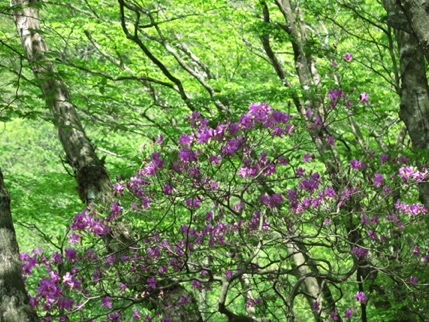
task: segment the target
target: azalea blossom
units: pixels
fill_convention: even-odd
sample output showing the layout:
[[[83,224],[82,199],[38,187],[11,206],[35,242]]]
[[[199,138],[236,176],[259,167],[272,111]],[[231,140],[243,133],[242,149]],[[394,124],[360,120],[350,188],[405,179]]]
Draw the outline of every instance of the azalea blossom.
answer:
[[[369,102],[368,100],[369,94],[365,92],[364,92],[360,94],[359,99],[361,103],[363,103],[368,104]]]

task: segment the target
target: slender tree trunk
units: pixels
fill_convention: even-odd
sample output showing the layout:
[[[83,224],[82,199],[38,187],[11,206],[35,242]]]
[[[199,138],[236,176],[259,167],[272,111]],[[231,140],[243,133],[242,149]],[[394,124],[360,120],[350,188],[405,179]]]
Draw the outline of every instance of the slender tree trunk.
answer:
[[[61,79],[53,62],[47,57],[48,51],[46,43],[41,33],[39,33],[40,27],[38,8],[34,5],[39,1],[17,0],[11,0],[11,4],[14,8],[14,18],[24,51],[31,65],[46,100],[47,105],[50,110],[57,128],[59,138],[66,154],[66,160],[73,169],[75,174],[78,187],[79,196],[83,202],[108,202],[111,196],[111,182],[102,161],[98,158],[90,141],[86,135],[80,122],[74,106],[71,102],[69,93],[65,83]]]
[[[59,138],[66,154],[67,161],[74,171],[78,187],[79,196],[84,203],[111,203],[115,201],[111,187],[111,181],[102,161],[98,157],[79,120],[75,107],[71,102],[68,88],[59,75],[54,63],[47,57],[48,49],[44,37],[39,33],[40,27],[38,7],[38,0],[11,0],[11,4],[14,8],[14,17],[17,30],[21,40],[22,46],[31,65],[35,76],[38,80],[46,101],[47,105],[50,110],[57,128]],[[173,322],[186,321],[202,321],[201,315],[198,310],[187,310],[183,307],[176,308],[175,302],[181,297],[189,296],[192,303],[196,303],[194,297],[180,284],[172,287],[164,297],[154,299],[154,305],[160,313],[171,318]],[[110,240],[105,240],[109,251],[117,251],[124,248],[123,243],[124,237],[127,242],[132,242],[125,226],[116,226],[112,228],[113,233]]]
[[[305,54],[302,41],[305,41],[305,28],[297,28],[300,12],[294,12],[297,8],[288,0],[276,0],[275,2],[285,21],[283,28],[285,32],[291,36],[291,43],[294,54],[295,66],[298,77],[304,93],[303,104],[297,94],[291,96],[298,111],[301,115],[305,116],[307,109],[311,109],[314,116],[320,116],[323,120],[323,110],[320,105],[316,101],[312,100],[309,91],[313,86],[315,77],[317,77],[317,72],[312,66],[311,57]],[[287,251],[297,268],[295,276],[299,279],[303,279],[301,289],[305,296],[310,308],[316,300],[320,305],[318,310],[313,310],[313,314],[316,321],[328,319],[329,311],[333,311],[337,308],[328,285],[321,280],[312,276],[318,274],[318,266],[310,264],[305,255],[305,247],[301,247],[295,243],[287,243]],[[266,54],[277,75],[285,86],[290,87],[292,86],[287,78],[286,74],[282,65],[271,47],[269,36],[263,34],[260,38]],[[323,129],[309,129],[310,134],[321,156],[336,155],[326,140],[321,140],[322,134],[326,134],[322,133]],[[338,173],[335,162],[335,157],[327,157],[324,160],[329,173]],[[265,23],[271,23],[270,18],[270,12],[266,1],[261,1],[263,17]],[[303,20],[299,23],[304,24]]]
[[[10,209],[10,198],[7,190],[4,184],[2,171],[0,169],[0,322],[31,322],[40,321],[36,313],[29,303],[29,297],[26,291],[22,275],[21,266],[19,258],[19,250]]]

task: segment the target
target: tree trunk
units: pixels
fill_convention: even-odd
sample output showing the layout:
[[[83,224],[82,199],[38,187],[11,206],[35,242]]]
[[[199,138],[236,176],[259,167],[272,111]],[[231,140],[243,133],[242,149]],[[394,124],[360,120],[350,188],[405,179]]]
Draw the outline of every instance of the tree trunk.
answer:
[[[58,135],[65,152],[68,164],[73,168],[78,187],[79,196],[82,201],[88,204],[93,203],[111,203],[115,201],[111,187],[111,182],[103,161],[99,159],[79,120],[75,107],[71,102],[68,88],[59,75],[54,63],[47,57],[48,49],[44,37],[38,32],[40,28],[38,6],[38,0],[11,0],[11,4],[14,8],[14,16],[16,27],[20,37],[23,49],[32,67],[34,74],[38,81],[52,115],[58,131]],[[159,312],[167,314],[174,322],[183,321],[202,321],[201,315],[198,310],[185,311],[184,307],[169,311],[167,305],[175,305],[175,300],[178,295],[183,297],[186,293],[191,299],[191,303],[195,302],[193,295],[187,292],[185,288],[179,284],[170,290],[169,300],[157,299],[156,307]],[[114,226],[112,230],[114,235],[105,241],[109,251],[115,252],[124,248],[123,238],[131,243],[127,228],[123,226]]]
[[[423,49],[423,53],[429,63],[429,0],[398,0],[397,2],[407,18],[409,25],[411,25],[414,35],[418,41],[418,45]]]
[[[78,186],[79,196],[84,203],[97,202],[108,202],[111,196],[111,182],[102,161],[98,158],[90,141],[86,135],[80,122],[74,106],[71,102],[68,90],[65,83],[61,79],[55,66],[51,60],[47,58],[48,49],[42,34],[38,33],[40,29],[39,16],[37,5],[38,1],[18,0],[11,0],[11,4],[14,8],[14,18],[23,48],[41,88],[57,128],[59,138],[66,154],[66,159],[69,165],[73,168]]]
[[[318,86],[317,76],[317,72],[312,64],[311,56],[306,55],[303,49],[303,44],[306,40],[304,21],[300,15],[299,7],[294,5],[288,0],[276,0],[275,2],[284,19],[285,23],[282,27],[287,34],[292,37],[291,43],[294,54],[295,67],[303,93],[304,97],[302,101],[296,94],[292,94],[292,98],[298,112],[304,117],[307,109],[311,109],[313,115],[318,116],[323,120],[323,110],[318,102],[312,99],[310,90],[314,85]],[[287,248],[288,252],[297,268],[295,275],[297,279],[302,279],[301,289],[306,298],[310,308],[315,300],[320,304],[318,311],[313,309],[313,314],[316,321],[327,320],[330,311],[336,311],[336,305],[328,285],[321,280],[309,275],[318,275],[318,269],[317,265],[313,265],[306,259],[304,247],[300,247],[295,243],[288,243]],[[330,144],[325,140],[320,139],[324,134],[327,138],[327,133],[322,133],[324,129],[309,128],[310,135],[321,156],[330,156],[323,159],[329,173],[339,173],[333,156],[335,152]],[[291,87],[283,67],[271,47],[269,36],[262,36],[260,38],[266,54],[277,75],[285,86]],[[264,23],[271,23],[270,18],[270,12],[266,1],[261,1]]]
[[[424,48],[424,39],[416,37],[420,37],[414,28],[414,24],[412,24],[413,29],[408,32],[404,30],[403,25],[399,21],[403,21],[407,19],[412,22],[416,19],[423,19],[419,15],[414,18],[410,15],[413,11],[403,12],[399,10],[405,6],[398,7],[392,0],[384,0],[383,3],[388,16],[397,17],[397,19],[387,21],[394,28],[400,57],[400,68],[401,72],[400,77],[401,81],[399,93],[401,102],[399,116],[406,126],[414,147],[425,150],[429,149],[429,90],[424,53],[428,54],[429,48]],[[420,200],[425,206],[429,206],[429,183],[420,183],[419,188]],[[428,17],[426,13],[425,18],[429,24]],[[416,1],[400,1],[405,2],[413,3]],[[426,33],[429,38],[428,28]],[[401,19],[401,12],[403,17]]]
[[[29,303],[29,297],[26,291],[22,275],[21,266],[19,258],[19,250],[10,209],[10,198],[7,190],[4,184],[2,171],[0,169],[0,322],[31,322],[40,321],[36,313]]]
[[[401,31],[397,31],[396,36],[400,54],[401,76],[402,83],[401,84],[400,96],[401,102],[399,115],[406,125],[414,147],[427,150],[429,147],[429,90],[428,81],[426,75],[426,68],[423,54],[414,35]],[[420,200],[425,206],[429,206],[429,183],[419,183]]]

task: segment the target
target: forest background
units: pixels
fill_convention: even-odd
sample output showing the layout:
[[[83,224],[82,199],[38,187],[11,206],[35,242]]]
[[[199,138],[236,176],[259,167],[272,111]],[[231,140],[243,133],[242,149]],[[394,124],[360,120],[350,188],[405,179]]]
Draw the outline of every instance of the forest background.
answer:
[[[429,90],[426,76],[429,39],[429,21],[425,13],[429,4],[412,1],[151,1],[72,1],[66,3],[51,1],[13,1],[0,7],[0,122],[0,164],[9,193],[16,234],[24,267],[34,259],[32,275],[24,271],[31,302],[41,319],[68,320],[156,319],[178,321],[296,321],[352,319],[366,321],[423,321],[428,318],[427,227],[428,186],[425,182],[429,140]],[[161,168],[156,150],[161,149],[166,164],[197,162],[192,155],[182,156],[186,146],[198,152],[204,175],[212,179],[220,170],[211,168],[213,150],[228,160],[222,171],[242,179],[218,178],[222,193],[215,196],[207,190],[185,188],[189,178],[183,175],[182,204],[165,192],[171,173],[157,173],[159,203],[148,212],[137,192],[121,198],[124,186],[129,188],[140,167],[151,179]],[[235,236],[229,231],[226,244],[220,241],[195,253],[186,245],[184,253],[199,263],[187,263],[176,270],[166,264],[172,254],[144,255],[156,248],[152,231],[164,232],[177,245],[177,235],[187,235],[192,226],[203,231],[207,226],[195,219],[198,209],[205,210],[217,209],[232,226],[237,219],[262,221],[257,233]],[[94,273],[79,254],[82,263],[45,263],[57,251],[66,259],[66,250],[75,245],[80,253],[93,246],[103,259],[131,248],[142,249],[145,265],[157,271],[124,280],[128,267],[123,263],[110,263],[117,274],[103,270],[105,285],[86,285],[79,290],[65,276],[79,280]],[[85,206],[100,213],[116,212],[109,204],[130,208],[135,197],[141,201],[141,211],[127,212],[108,223],[109,233],[79,234],[72,227]],[[0,310],[6,322],[7,305],[16,305],[17,322],[28,314],[30,320],[39,320],[27,306],[29,302],[25,292],[17,294],[18,301],[0,300]],[[54,284],[60,291],[51,304],[40,286],[51,269],[60,277]],[[318,193],[329,200],[326,188],[335,190],[334,202],[317,209],[304,204]],[[260,153],[267,153],[272,165],[279,165],[283,156],[286,169],[274,179],[264,172],[266,158]],[[239,143],[239,155],[231,148],[237,130],[248,141]],[[243,115],[258,120],[265,126],[247,128]],[[227,124],[229,137],[218,137],[219,123]],[[261,175],[250,175],[250,164],[259,164]],[[220,200],[227,191],[234,191],[225,206]],[[266,235],[263,220],[269,220],[273,233]],[[290,190],[298,191],[302,199],[292,200]],[[286,125],[280,130],[264,117]],[[211,204],[195,205],[205,197],[211,198]],[[167,201],[175,209],[166,211],[161,204]],[[281,114],[276,114],[266,106],[255,102],[266,102]],[[305,178],[318,181],[310,189]],[[71,299],[74,303],[66,306],[63,299]],[[228,122],[241,128],[233,131]],[[220,146],[208,145],[216,139]],[[162,276],[154,285],[152,278]]]

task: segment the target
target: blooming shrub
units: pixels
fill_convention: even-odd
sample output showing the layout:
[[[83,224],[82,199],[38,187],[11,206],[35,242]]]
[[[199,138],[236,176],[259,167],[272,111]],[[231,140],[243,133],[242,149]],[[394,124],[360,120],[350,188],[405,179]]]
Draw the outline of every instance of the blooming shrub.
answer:
[[[42,314],[44,320],[75,321],[172,320],[176,310],[205,309],[206,318],[222,314],[243,314],[257,317],[294,316],[294,302],[308,301],[308,314],[337,320],[339,316],[349,319],[358,318],[358,311],[384,297],[384,287],[390,284],[395,293],[407,298],[424,291],[429,255],[416,250],[426,246],[424,235],[416,232],[428,211],[422,204],[411,202],[416,196],[410,186],[426,180],[427,171],[408,166],[399,156],[362,154],[362,159],[341,160],[343,172],[334,177],[324,171],[323,160],[310,149],[307,137],[298,130],[309,123],[272,108],[268,104],[254,103],[236,122],[226,121],[210,128],[209,121],[196,111],[188,118],[189,132],[181,134],[176,145],[170,146],[159,136],[155,150],[134,177],[114,183],[113,189],[120,202],[107,206],[91,206],[75,216],[70,226],[69,245],[61,244],[58,251],[50,254],[37,251],[32,255],[22,254],[23,273],[28,277],[32,305]],[[330,106],[335,108],[345,93],[338,90],[329,92]],[[315,294],[307,290],[306,283],[315,283],[319,289]],[[333,146],[336,142],[331,136],[323,139]],[[332,298],[326,298],[326,287],[330,287]],[[182,286],[188,292],[179,294],[177,285]],[[126,226],[122,233],[118,238],[118,228]],[[203,299],[199,306],[192,298]],[[168,309],[161,311],[159,303]],[[314,119],[314,127],[320,120]]]

